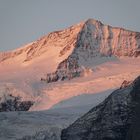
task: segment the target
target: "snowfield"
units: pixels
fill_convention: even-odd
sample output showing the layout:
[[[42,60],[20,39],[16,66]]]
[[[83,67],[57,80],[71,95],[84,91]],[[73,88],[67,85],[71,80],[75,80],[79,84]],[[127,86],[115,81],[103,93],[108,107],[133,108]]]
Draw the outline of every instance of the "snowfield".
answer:
[[[35,105],[29,110],[32,112],[14,112],[0,113],[0,121],[1,119],[0,128],[1,132],[0,133],[0,137],[3,140],[10,140],[21,139],[25,137],[30,140],[37,138],[37,136],[43,139],[43,137],[52,140],[56,138],[59,139],[60,134],[62,129],[66,127],[93,107],[104,100],[113,90],[119,87],[124,80],[128,81],[132,80],[140,74],[140,69],[139,71],[140,64],[140,60],[135,58],[130,59],[128,58],[121,58],[123,59],[108,62],[98,65],[94,69],[93,74],[85,77],[82,77],[70,80],[53,83],[41,83],[39,88],[42,88],[42,92],[37,95],[28,94],[30,100],[32,95],[32,99],[36,100]],[[20,88],[20,93],[17,89],[13,89],[13,85],[7,84],[8,87],[12,86],[12,90],[6,90],[11,93],[11,92],[15,95],[20,94],[27,95],[22,92],[22,88]],[[3,93],[5,88],[1,89],[1,93]],[[45,109],[50,109],[48,111]],[[45,110],[47,111],[40,111]]]

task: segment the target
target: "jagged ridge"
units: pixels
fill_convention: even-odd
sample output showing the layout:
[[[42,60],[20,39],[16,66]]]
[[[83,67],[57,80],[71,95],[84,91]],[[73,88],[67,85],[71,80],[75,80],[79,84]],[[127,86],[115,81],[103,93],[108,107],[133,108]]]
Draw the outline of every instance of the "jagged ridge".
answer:
[[[64,55],[64,51],[66,53],[67,50],[75,44],[76,37],[79,31],[82,27],[84,23],[82,22],[78,24],[77,24],[66,29],[60,31],[56,31],[42,37],[36,41],[33,42],[23,47],[13,51],[9,52],[0,52],[0,62],[4,61],[11,58],[14,58],[25,53],[25,56],[22,62],[20,63],[24,62],[29,61],[36,58],[40,56],[48,51],[48,47],[54,47],[54,52],[56,47],[61,47],[59,56],[62,57],[60,56]]]

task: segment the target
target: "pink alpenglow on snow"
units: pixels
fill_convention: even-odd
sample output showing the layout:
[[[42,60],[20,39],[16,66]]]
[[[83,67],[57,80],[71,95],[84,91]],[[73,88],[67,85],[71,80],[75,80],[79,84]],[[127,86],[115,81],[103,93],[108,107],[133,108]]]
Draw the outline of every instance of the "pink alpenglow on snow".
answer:
[[[24,102],[25,101],[30,100],[34,102],[33,106],[31,106],[30,110],[44,110],[52,108],[54,105],[58,104],[58,106],[64,106],[62,101],[70,99],[77,96],[91,94],[95,94],[115,89],[120,86],[123,81],[126,80],[130,81],[136,78],[140,73],[140,33],[131,31],[102,24],[101,22],[93,19],[88,20],[80,23],[63,30],[53,32],[27,45],[13,51],[9,52],[0,53],[0,97],[3,97],[3,94],[11,95],[16,96],[20,96]],[[68,106],[81,106],[82,102],[78,104],[74,103]],[[91,100],[88,104],[92,104]]]

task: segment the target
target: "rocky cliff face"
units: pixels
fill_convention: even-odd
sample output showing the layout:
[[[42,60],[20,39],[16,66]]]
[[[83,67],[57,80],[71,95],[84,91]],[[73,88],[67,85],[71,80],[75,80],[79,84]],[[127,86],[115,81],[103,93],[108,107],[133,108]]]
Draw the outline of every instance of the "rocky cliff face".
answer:
[[[94,57],[98,55],[109,56],[113,55],[118,56],[137,56],[136,53],[136,51],[140,51],[140,33],[136,32],[129,31],[121,28],[117,28],[106,25],[104,25],[100,22],[95,20],[90,19],[86,21],[84,26],[79,34],[77,44],[77,50],[79,47],[79,51],[78,52],[82,51],[84,56],[85,54],[88,55],[83,57]],[[85,53],[86,52],[88,53]]]
[[[92,109],[86,114],[76,121],[66,129],[65,128],[62,132],[61,139],[64,140],[139,140],[140,138],[140,108],[139,110],[140,104],[140,77],[138,77],[133,83],[129,85],[119,89],[115,91],[106,99],[100,104]]]

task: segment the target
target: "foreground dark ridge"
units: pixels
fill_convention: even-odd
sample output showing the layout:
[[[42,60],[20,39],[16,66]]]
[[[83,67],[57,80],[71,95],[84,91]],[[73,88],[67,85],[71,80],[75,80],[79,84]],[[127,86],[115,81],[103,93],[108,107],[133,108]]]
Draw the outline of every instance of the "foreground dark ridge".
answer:
[[[124,86],[119,89],[115,91],[106,99],[100,104],[92,109],[86,114],[73,123],[73,124],[66,129],[63,130],[62,133],[61,139],[64,140],[140,140],[140,75],[132,84]]]

